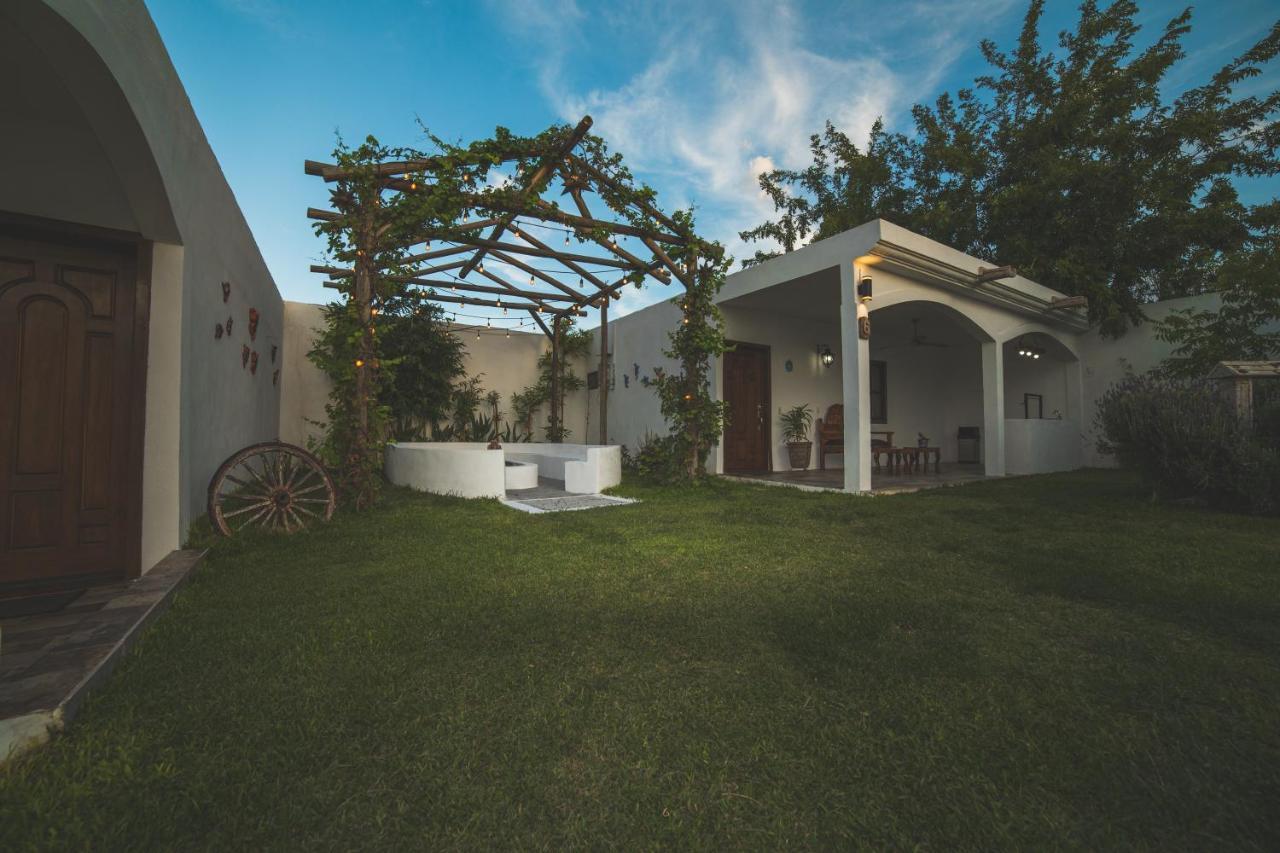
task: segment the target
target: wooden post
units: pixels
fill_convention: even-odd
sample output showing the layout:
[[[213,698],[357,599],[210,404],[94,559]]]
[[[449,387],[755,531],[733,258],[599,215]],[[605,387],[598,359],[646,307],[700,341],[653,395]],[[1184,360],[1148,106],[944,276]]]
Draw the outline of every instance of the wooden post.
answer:
[[[560,349],[562,316],[554,315],[552,327],[551,378],[550,401],[550,440],[555,443],[561,443],[563,438],[560,406],[561,380]]]
[[[599,397],[599,425],[600,435],[599,444],[604,445],[609,444],[608,435],[608,415],[607,411],[608,393],[608,354],[609,350],[608,329],[608,311],[609,299],[607,295],[601,302],[600,315],[600,362],[598,383]]]
[[[371,242],[372,231],[371,216],[367,216],[355,234],[357,253],[355,276],[354,298],[361,329],[356,368],[355,401],[357,428],[351,452],[354,459],[347,460],[346,469],[364,471],[371,445],[369,426],[370,390],[375,353],[372,328],[373,283],[375,272]],[[354,486],[354,501],[356,509],[364,509],[369,499],[368,486],[362,474],[357,482],[349,485]]]
[[[693,297],[697,288],[697,245],[691,245],[689,254],[685,306],[684,313],[687,320],[695,301]],[[692,457],[689,461],[690,478],[695,479],[705,473],[700,450],[701,432],[699,427],[693,426],[690,431],[691,451]],[[701,393],[701,389],[696,387],[697,379],[695,368],[698,357],[687,355],[684,367],[686,383],[686,394],[694,398]]]

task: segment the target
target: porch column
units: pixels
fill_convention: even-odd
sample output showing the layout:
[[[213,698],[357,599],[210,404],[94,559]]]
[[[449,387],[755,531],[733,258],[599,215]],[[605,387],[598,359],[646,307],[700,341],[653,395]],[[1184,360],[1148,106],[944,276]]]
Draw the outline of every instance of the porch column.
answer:
[[[850,262],[841,265],[840,272],[841,303],[840,308],[842,384],[844,413],[844,490],[851,492],[869,492],[871,488],[870,425],[870,365],[868,341],[860,338],[858,331],[856,286],[854,265]]]
[[[992,341],[981,343],[982,367],[982,382],[984,417],[983,437],[984,443],[983,461],[985,474],[989,476],[1003,476],[1005,472],[1005,424],[1004,401],[1003,348],[1001,343]]]

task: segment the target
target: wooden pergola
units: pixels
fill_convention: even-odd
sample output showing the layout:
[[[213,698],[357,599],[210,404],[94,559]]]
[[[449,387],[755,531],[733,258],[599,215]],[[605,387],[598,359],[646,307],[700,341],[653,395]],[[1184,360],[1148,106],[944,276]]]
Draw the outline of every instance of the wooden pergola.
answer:
[[[423,229],[399,248],[406,250],[393,270],[357,260],[351,268],[317,265],[310,269],[331,279],[325,284],[345,291],[367,310],[372,304],[375,278],[403,285],[403,292],[442,306],[482,311],[473,317],[491,327],[527,314],[550,341],[552,362],[551,425],[558,430],[563,422],[560,390],[562,337],[573,317],[588,316],[588,308],[599,309],[600,333],[599,414],[600,443],[608,443],[608,309],[628,283],[639,287],[647,279],[691,288],[697,268],[697,239],[690,229],[658,210],[645,195],[593,164],[579,150],[593,122],[588,116],[540,151],[519,150],[497,158],[500,164],[518,163],[499,193],[471,189],[463,194],[465,221]],[[434,184],[457,166],[437,157],[379,163],[376,168],[380,189],[390,193],[430,192]],[[307,160],[304,171],[329,183],[340,182],[348,173],[336,165]],[[342,222],[343,212],[308,208],[309,219]],[[571,213],[549,197],[557,192],[573,201]]]

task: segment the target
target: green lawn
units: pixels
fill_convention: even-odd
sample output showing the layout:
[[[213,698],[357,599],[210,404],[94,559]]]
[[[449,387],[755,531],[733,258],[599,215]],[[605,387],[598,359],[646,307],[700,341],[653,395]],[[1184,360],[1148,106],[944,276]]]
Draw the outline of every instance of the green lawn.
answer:
[[[0,772],[0,850],[40,847],[265,849],[272,848],[852,847],[1277,848],[1280,832],[1280,522],[1149,504],[1135,482],[1111,472],[1002,480],[899,497],[861,498],[719,482],[695,491],[625,486],[644,503],[610,510],[528,516],[491,504],[392,492],[384,507],[300,538],[226,544],[216,551],[65,735]]]

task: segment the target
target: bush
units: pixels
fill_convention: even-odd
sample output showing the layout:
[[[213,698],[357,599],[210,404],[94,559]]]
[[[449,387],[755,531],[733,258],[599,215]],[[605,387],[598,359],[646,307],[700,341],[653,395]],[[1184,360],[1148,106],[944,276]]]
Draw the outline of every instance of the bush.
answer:
[[[623,470],[628,474],[642,479],[665,483],[680,481],[684,479],[683,455],[680,451],[678,437],[674,435],[659,436],[649,433],[642,439],[634,455],[624,444],[622,451]]]
[[[1138,471],[1157,497],[1171,499],[1195,497],[1219,508],[1258,513],[1280,512],[1280,452],[1261,441],[1249,424],[1242,421],[1216,387],[1202,380],[1187,380],[1149,374],[1129,377],[1112,386],[1101,398],[1096,418],[1099,451],[1114,454],[1122,466]]]

